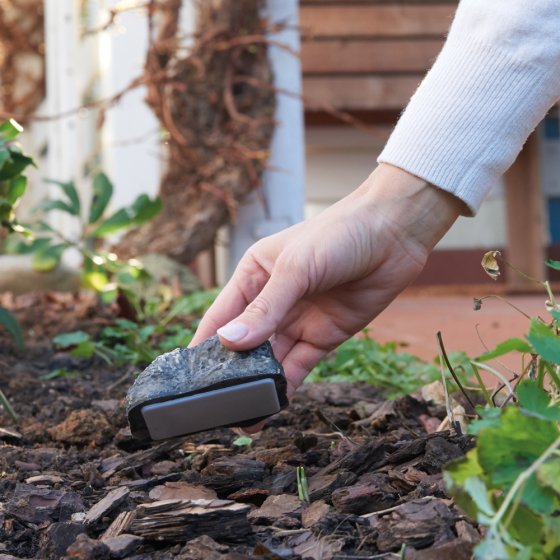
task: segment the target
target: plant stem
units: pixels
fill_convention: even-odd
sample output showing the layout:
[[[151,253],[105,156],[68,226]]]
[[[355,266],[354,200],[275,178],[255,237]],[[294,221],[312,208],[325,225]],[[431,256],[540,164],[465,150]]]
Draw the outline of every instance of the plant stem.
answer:
[[[491,396],[486,387],[481,377],[478,369],[475,365],[471,363],[473,370],[479,386],[489,407],[494,407],[493,400],[492,402]]]
[[[458,378],[451,364],[444,347],[441,333],[439,330],[436,335],[437,337],[439,347],[446,365],[459,389],[465,397],[467,401],[475,412],[479,418],[481,418],[480,413],[476,412],[476,408],[473,402],[468,394],[465,390]]]
[[[494,375],[507,387],[510,392],[510,394],[514,394],[513,388],[508,380],[499,372],[495,369],[488,365],[487,364],[471,360],[471,364],[490,373]]]
[[[548,280],[543,283],[547,291],[549,299],[550,304],[554,307],[558,306],[557,305],[555,297],[553,293],[552,292],[549,281]]]
[[[526,313],[514,304],[505,298],[499,295],[495,294],[491,294],[477,299],[480,301],[491,298],[495,298],[505,303],[517,311],[528,319],[532,318]],[[533,280],[535,279],[530,279]]]

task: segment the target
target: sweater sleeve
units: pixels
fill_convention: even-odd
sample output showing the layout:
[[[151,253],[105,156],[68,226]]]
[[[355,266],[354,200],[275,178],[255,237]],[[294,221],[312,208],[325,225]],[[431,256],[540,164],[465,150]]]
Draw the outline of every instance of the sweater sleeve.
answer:
[[[390,163],[426,180],[462,199],[475,214],[485,196],[501,174],[512,164],[527,138],[550,108],[560,97],[560,2],[556,0],[462,0],[441,53],[411,99],[378,159],[380,163]]]

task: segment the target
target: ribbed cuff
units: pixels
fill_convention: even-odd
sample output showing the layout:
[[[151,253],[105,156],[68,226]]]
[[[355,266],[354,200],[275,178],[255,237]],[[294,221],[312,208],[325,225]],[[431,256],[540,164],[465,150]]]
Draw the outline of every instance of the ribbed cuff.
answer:
[[[475,214],[486,195],[498,178],[512,164],[527,138],[557,99],[560,91],[560,78],[549,68],[515,60],[507,50],[472,39],[463,34],[449,38],[433,67],[415,93],[378,159],[379,163],[388,163],[401,168],[459,197]]]

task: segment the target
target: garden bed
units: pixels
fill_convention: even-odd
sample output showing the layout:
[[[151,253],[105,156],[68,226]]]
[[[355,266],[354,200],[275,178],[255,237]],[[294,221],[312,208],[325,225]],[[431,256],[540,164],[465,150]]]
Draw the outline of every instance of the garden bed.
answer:
[[[0,419],[0,558],[102,558],[236,559],[249,558],[408,558],[413,559],[470,558],[473,546],[480,539],[478,531],[445,494],[441,467],[470,448],[470,438],[436,430],[445,416],[445,409],[410,396],[387,402],[377,389],[365,385],[327,384],[302,386],[289,408],[270,420],[264,430],[250,439],[224,428],[150,446],[141,445],[130,437],[122,400],[133,379],[131,369],[110,367],[95,358],[82,362],[52,349],[51,337],[59,332],[78,329],[94,334],[111,320],[109,310],[101,314],[93,299],[78,296],[30,295],[9,303],[26,331],[33,331],[25,351],[16,351],[7,335],[0,330],[0,385],[20,416],[15,424],[4,411]],[[309,489],[309,503],[299,500],[296,470],[302,465]],[[79,369],[80,375],[49,380],[40,379],[56,368]]]

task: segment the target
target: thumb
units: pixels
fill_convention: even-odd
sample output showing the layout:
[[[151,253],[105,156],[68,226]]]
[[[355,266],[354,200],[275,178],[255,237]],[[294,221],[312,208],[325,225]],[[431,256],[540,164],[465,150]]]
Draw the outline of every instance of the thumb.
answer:
[[[297,301],[304,295],[305,290],[300,283],[296,281],[293,274],[282,274],[276,271],[271,276],[261,291],[239,316],[216,331],[225,347],[235,350],[245,350],[253,348],[269,339],[276,331],[281,323]]]

